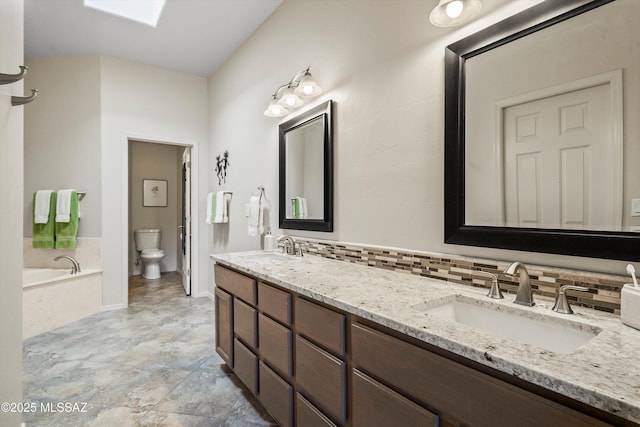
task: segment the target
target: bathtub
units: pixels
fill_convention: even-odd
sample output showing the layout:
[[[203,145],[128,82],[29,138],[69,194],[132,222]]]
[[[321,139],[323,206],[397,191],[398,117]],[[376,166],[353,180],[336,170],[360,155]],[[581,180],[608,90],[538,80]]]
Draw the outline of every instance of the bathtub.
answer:
[[[23,273],[23,340],[100,312],[101,300],[101,270],[87,270],[74,274],[70,274],[71,269],[35,268],[24,268]]]

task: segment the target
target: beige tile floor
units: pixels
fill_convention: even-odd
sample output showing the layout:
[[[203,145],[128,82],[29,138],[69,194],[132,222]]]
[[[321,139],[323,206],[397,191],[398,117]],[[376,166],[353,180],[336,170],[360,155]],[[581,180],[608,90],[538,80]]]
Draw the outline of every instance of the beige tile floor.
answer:
[[[159,280],[146,280],[138,276],[131,279],[129,286],[129,305],[127,309],[103,312],[24,341],[24,400],[35,412],[22,414],[25,426],[118,426],[271,426],[275,424],[215,353],[214,344],[213,305],[211,299],[185,297],[178,273],[167,273]]]

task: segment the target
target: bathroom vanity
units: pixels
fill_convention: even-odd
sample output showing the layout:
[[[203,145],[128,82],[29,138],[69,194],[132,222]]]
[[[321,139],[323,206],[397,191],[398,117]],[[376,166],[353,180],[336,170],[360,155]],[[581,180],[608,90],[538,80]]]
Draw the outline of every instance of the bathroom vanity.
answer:
[[[486,298],[486,290],[312,256],[297,257],[271,252],[245,252],[210,256],[215,260],[215,281],[216,351],[281,426],[496,426],[500,425],[541,426],[637,425],[640,420],[640,368],[634,368],[640,349],[640,332],[623,325],[617,316],[577,307],[575,316],[560,315],[551,311],[552,301],[540,298],[534,307],[513,309],[512,294],[497,302]],[[469,301],[499,313],[529,318],[585,334],[584,343],[568,349],[533,345],[524,340],[510,338],[447,319],[431,310],[455,301]]]

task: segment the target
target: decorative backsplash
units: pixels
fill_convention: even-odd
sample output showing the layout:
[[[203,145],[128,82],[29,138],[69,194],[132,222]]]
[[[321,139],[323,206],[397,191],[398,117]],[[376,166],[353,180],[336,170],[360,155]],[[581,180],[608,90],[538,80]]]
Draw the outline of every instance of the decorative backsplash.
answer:
[[[491,284],[491,279],[476,272],[481,271],[492,273],[498,276],[500,287],[504,291],[515,295],[518,285],[517,278],[512,278],[502,273],[509,263],[505,262],[399,249],[303,238],[295,238],[306,254],[355,263],[383,269],[433,278],[470,286],[489,288]],[[577,285],[589,288],[589,292],[573,292],[567,295],[571,303],[611,313],[620,314],[620,292],[627,278],[621,276],[584,272],[527,265],[534,294],[555,298],[561,285]]]

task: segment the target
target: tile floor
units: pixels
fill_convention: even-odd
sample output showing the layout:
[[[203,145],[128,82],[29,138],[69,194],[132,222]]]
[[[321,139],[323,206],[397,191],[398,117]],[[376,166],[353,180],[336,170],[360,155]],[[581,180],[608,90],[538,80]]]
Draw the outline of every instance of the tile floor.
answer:
[[[271,426],[276,425],[214,352],[213,302],[209,299],[185,297],[179,274],[168,273],[158,280],[146,280],[138,276],[131,279],[129,286],[129,305],[127,309],[104,312],[29,339],[24,342],[24,402],[34,402],[37,411],[23,414],[25,426],[118,426]],[[62,403],[62,411],[57,411],[58,403]],[[73,411],[66,413],[64,404]]]

